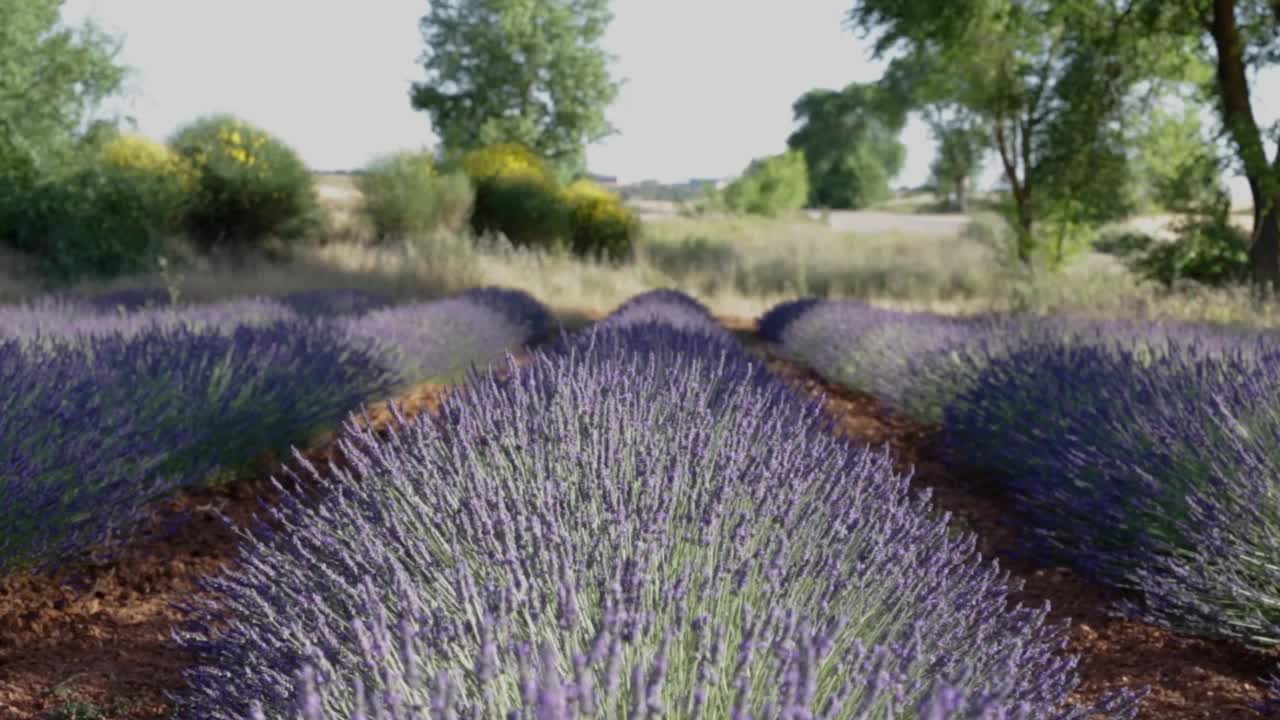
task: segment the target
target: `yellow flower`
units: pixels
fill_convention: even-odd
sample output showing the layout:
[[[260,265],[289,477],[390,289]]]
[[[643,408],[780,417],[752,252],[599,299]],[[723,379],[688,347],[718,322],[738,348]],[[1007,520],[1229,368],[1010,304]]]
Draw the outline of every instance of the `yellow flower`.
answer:
[[[605,188],[589,180],[582,179],[574,182],[564,188],[563,195],[571,202],[589,199],[616,200],[617,196]]]
[[[554,178],[542,159],[524,146],[514,143],[503,143],[482,148],[469,152],[462,159],[462,168],[474,179],[484,179],[496,177],[513,178],[526,178],[554,185]]]

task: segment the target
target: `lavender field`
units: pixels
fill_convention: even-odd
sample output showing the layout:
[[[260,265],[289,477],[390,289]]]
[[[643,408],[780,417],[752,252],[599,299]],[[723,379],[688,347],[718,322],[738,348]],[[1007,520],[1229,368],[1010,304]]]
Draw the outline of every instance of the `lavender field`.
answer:
[[[826,401],[804,394],[778,367],[811,367],[835,385],[871,392],[892,412],[936,433],[947,463],[984,469],[1001,479],[1025,528],[1018,561],[1067,567],[1089,581],[1128,593],[1107,609],[1147,626],[1254,648],[1280,641],[1280,574],[1273,568],[1280,516],[1274,512],[1276,414],[1262,400],[1275,390],[1280,344],[1271,335],[1199,327],[1016,317],[946,318],[815,299],[784,303],[760,318],[756,332],[734,335],[698,301],[670,289],[636,295],[590,326],[569,332],[533,297],[485,287],[431,302],[398,304],[365,291],[299,294],[176,306],[161,294],[128,293],[82,301],[56,298],[0,309],[0,708],[16,717],[331,718],[919,718],[921,720],[1158,718],[1176,679],[1097,686],[1072,618],[1052,615],[1051,603],[1025,603],[1022,577],[979,550],[981,536],[955,524],[947,504],[933,500],[898,450],[843,434]],[[137,549],[171,546],[194,568],[161,593],[168,608],[146,641],[164,647],[166,671],[128,685],[106,683],[92,701],[50,704],[27,677],[43,676],[36,625],[4,598],[60,597],[78,610],[88,602],[70,578],[159,572]],[[214,531],[188,522],[170,535],[141,536],[159,497],[224,497]],[[1263,701],[1207,694],[1175,717],[1263,717]],[[455,384],[431,412],[408,413],[394,398],[445,377]],[[262,470],[252,463],[265,450],[291,460],[271,466],[270,494],[235,491]],[[215,563],[186,550],[221,532],[227,548]],[[300,451],[337,427],[328,461]],[[92,625],[97,611],[46,621],[45,629]],[[391,397],[386,421],[376,425],[360,409]],[[89,675],[93,651],[65,660]],[[122,655],[136,646],[108,632]],[[134,589],[110,597],[138,604]]]
[[[205,482],[217,474],[233,473],[263,451],[281,452],[336,424],[364,402],[382,399],[399,388],[460,371],[473,363],[490,361],[550,331],[550,316],[538,303],[518,292],[476,290],[439,301],[372,310],[347,295],[248,299],[210,305],[169,307],[145,304],[138,297],[103,297],[91,302],[53,300],[0,309],[0,469],[0,516],[7,531],[0,538],[0,569],[7,570],[37,561],[56,561],[137,521],[145,503],[162,493]],[[329,303],[350,311],[315,316],[315,308]]]
[[[880,310],[857,302],[800,301],[780,305],[761,319],[762,333],[780,352],[807,365],[837,384],[870,392],[899,413],[940,426],[944,456],[955,465],[982,469],[1008,493],[1024,525],[1022,554],[1039,565],[1061,563],[1093,581],[1120,591],[1112,612],[1190,635],[1225,639],[1268,650],[1280,643],[1280,576],[1275,561],[1280,543],[1280,507],[1276,503],[1280,462],[1280,419],[1274,399],[1280,379],[1280,335],[1215,327],[1059,318],[1029,320],[1010,316],[961,319]]]

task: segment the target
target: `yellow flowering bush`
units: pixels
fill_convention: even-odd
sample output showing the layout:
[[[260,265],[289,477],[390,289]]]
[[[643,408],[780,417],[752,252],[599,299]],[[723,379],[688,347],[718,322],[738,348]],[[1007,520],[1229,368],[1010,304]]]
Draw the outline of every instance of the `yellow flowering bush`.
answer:
[[[165,240],[177,231],[192,200],[196,184],[195,170],[180,156],[163,145],[138,136],[111,133],[83,142],[74,162],[59,172],[10,189],[10,194],[22,212],[13,216],[12,243],[40,257],[46,273],[66,279],[133,272],[153,268]]]
[[[132,186],[136,191],[139,209],[157,229],[167,232],[176,229],[193,199],[198,180],[195,168],[183,157],[163,144],[136,135],[122,134],[111,138],[101,145],[98,155],[103,169],[118,183]]]
[[[227,115],[216,115],[199,119],[177,132],[170,142],[171,147],[194,167],[196,178],[196,199],[186,217],[186,223],[195,240],[206,247],[252,245],[269,237],[296,239],[319,227],[322,221],[322,212],[314,191],[311,174],[297,154],[280,140],[240,119]]]
[[[555,177],[545,161],[530,149],[518,143],[501,143],[469,151],[463,155],[460,164],[463,170],[478,184],[494,178],[531,180],[552,186],[556,184]]]
[[[587,180],[577,180],[562,190],[561,194],[570,214],[570,229],[569,248],[575,255],[615,261],[629,260],[632,256],[635,242],[640,232],[640,221],[633,211],[625,205],[620,197],[595,183]]]
[[[167,146],[140,136],[129,134],[122,134],[114,137],[104,143],[100,151],[100,156],[108,165],[121,171],[169,178],[182,189],[189,191],[195,189],[196,179],[195,170],[187,160]]]
[[[401,151],[373,160],[355,182],[363,197],[362,213],[369,221],[379,239],[419,235],[439,227],[458,229],[466,223],[475,196],[467,175],[460,172],[442,174],[437,172],[431,154],[420,151]]]
[[[511,143],[502,143],[470,151],[462,156],[459,164],[475,186],[475,198],[471,221],[472,229],[479,235],[487,233],[501,233],[517,246],[551,249],[565,246],[570,235],[569,212],[561,196],[554,176],[543,159],[522,145]]]

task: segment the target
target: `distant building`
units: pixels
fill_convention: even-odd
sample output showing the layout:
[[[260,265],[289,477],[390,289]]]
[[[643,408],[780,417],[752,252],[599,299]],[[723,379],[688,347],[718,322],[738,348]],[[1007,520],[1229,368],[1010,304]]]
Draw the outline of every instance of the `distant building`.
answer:
[[[601,175],[589,173],[588,178],[592,181],[606,188],[616,188],[618,185],[618,178],[614,176]]]

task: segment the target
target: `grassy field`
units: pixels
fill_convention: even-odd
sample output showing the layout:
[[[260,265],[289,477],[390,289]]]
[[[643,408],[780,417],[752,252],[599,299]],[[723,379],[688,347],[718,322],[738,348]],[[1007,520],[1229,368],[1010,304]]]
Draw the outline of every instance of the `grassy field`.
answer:
[[[782,300],[803,296],[862,299],[883,306],[957,314],[991,311],[1063,312],[1275,325],[1273,312],[1239,292],[1193,288],[1170,292],[1138,281],[1110,256],[1087,254],[1061,273],[1030,275],[1011,266],[1002,245],[1007,232],[995,213],[932,215],[915,212],[925,200],[912,195],[891,209],[774,219],[706,216],[694,218],[646,213],[636,259],[620,267],[586,262],[568,256],[516,250],[499,240],[476,243],[468,236],[444,233],[380,246],[368,245],[358,212],[360,198],[351,175],[319,175],[316,189],[333,217],[331,234],[323,242],[298,248],[287,260],[220,262],[188,253],[165,278],[158,274],[77,286],[76,293],[144,286],[174,286],[182,298],[199,301],[251,294],[275,294],[298,290],[343,287],[371,290],[403,298],[430,298],[481,284],[522,289],[560,309],[600,314],[644,290],[668,286],[692,294],[723,316],[753,317]],[[31,271],[12,258],[0,257],[0,301],[15,301],[40,292]]]

